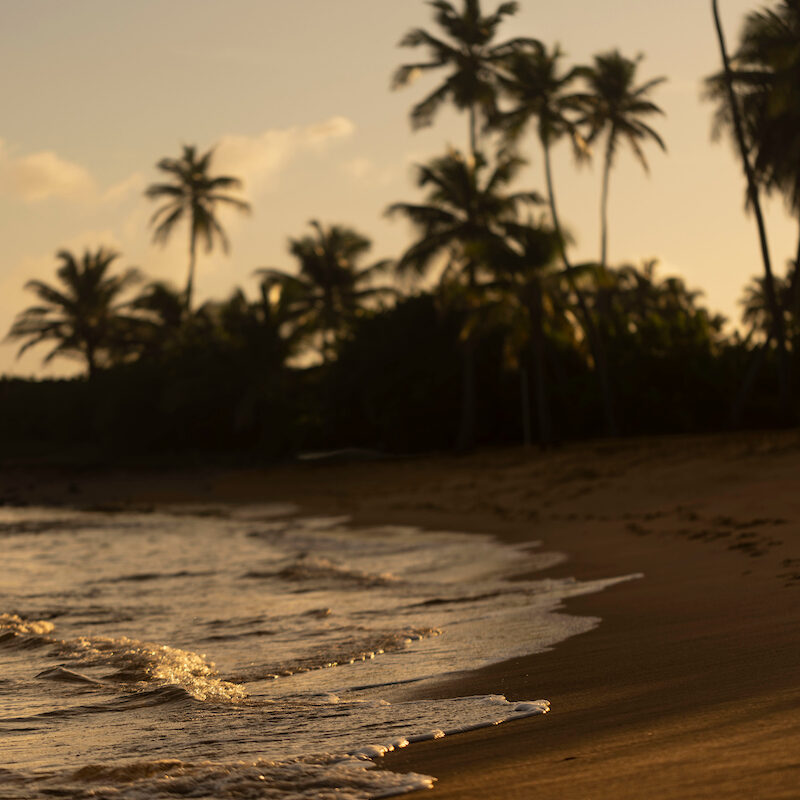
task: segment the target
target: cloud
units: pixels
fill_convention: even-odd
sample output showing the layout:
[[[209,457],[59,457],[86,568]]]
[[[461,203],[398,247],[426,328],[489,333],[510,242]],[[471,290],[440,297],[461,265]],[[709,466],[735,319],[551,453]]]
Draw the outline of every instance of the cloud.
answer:
[[[133,197],[139,198],[143,194],[146,184],[146,178],[142,173],[136,172],[105,190],[102,195],[101,200],[104,204],[118,205]]]
[[[341,168],[348,177],[357,182],[375,186],[387,186],[401,177],[401,172],[396,165],[380,167],[368,158],[358,156],[342,163]]]
[[[370,159],[363,157],[356,157],[344,163],[342,167],[347,174],[356,180],[361,180],[367,177],[370,173],[374,171],[374,165]]]
[[[271,183],[282,168],[304,151],[322,152],[331,141],[351,137],[355,130],[355,125],[345,117],[337,116],[322,122],[303,127],[295,126],[284,129],[269,129],[255,136],[229,134],[222,137],[217,145],[214,162],[215,172],[230,174],[242,179],[249,194],[257,194],[271,188]]]
[[[52,151],[43,151],[23,156],[14,156],[9,153],[4,143],[0,139],[0,184],[7,193],[20,197],[24,202],[33,203],[53,197],[85,198],[91,196],[95,190],[95,184],[89,172],[82,166],[64,159]]]

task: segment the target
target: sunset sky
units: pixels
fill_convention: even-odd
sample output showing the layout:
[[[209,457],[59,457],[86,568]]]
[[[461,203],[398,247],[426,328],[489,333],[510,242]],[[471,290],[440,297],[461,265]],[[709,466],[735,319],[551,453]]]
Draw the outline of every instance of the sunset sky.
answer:
[[[466,119],[446,109],[431,129],[412,133],[407,112],[445,73],[392,93],[388,87],[395,67],[424,53],[396,47],[409,27],[435,28],[425,0],[245,0],[2,0],[0,7],[0,221],[0,328],[5,335],[16,313],[34,300],[22,287],[32,277],[53,281],[56,250],[108,245],[123,252],[118,267],[137,266],[150,277],[184,283],[187,265],[185,234],[180,230],[166,249],[151,245],[147,222],[155,206],[143,197],[143,189],[158,177],[153,165],[163,156],[178,156],[183,143],[217,147],[213,171],[241,176],[253,215],[221,217],[233,243],[230,255],[200,256],[196,300],[225,297],[237,285],[254,292],[253,269],[264,266],[294,267],[286,251],[286,237],[304,234],[309,219],[350,225],[374,239],[373,259],[397,256],[410,240],[407,224],[382,216],[389,203],[420,198],[412,182],[412,164],[443,153],[447,145],[466,146]],[[659,258],[661,275],[680,274],[692,288],[705,290],[707,305],[738,322],[737,301],[748,278],[761,270],[754,224],[743,212],[744,181],[730,145],[710,142],[712,107],[700,99],[702,77],[718,69],[719,59],[709,2],[636,0],[521,0],[521,11],[500,28],[499,40],[523,34],[562,45],[572,63],[588,62],[593,54],[617,47],[628,56],[645,53],[638,78],[669,77],[652,97],[667,113],[652,123],[667,142],[668,155],[649,146],[650,177],[625,149],[611,178],[609,258],[613,264]],[[600,161],[578,171],[565,145],[556,151],[555,178],[562,217],[574,236],[576,258],[598,258]],[[768,204],[768,225],[775,270],[782,275],[796,245],[797,227],[777,199]],[[17,344],[0,345],[0,374],[69,374],[79,367],[63,361],[41,370],[42,347],[16,361]],[[732,48],[745,13],[763,5],[752,0],[722,0],[721,9]],[[523,151],[530,162],[519,186],[544,190],[541,155],[530,134]],[[494,10],[498,0],[484,1],[484,11]]]

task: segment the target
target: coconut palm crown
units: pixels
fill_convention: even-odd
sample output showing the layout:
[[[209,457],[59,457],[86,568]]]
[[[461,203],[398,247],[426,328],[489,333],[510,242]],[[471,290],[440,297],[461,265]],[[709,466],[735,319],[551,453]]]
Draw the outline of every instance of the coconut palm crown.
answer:
[[[353,229],[342,225],[323,226],[318,220],[311,220],[312,234],[289,240],[289,252],[298,261],[299,269],[297,275],[272,268],[265,268],[255,271],[262,279],[262,292],[268,295],[274,286],[287,308],[287,314],[295,319],[295,323],[316,336],[323,361],[328,361],[341,337],[345,335],[350,325],[370,301],[395,295],[393,288],[370,286],[376,276],[388,270],[392,261],[382,260],[362,268],[359,263],[371,248],[371,241]]]
[[[463,7],[460,12],[447,0],[432,0],[429,4],[434,10],[434,19],[445,36],[436,36],[421,28],[411,29],[400,42],[401,47],[426,47],[429,53],[428,61],[404,64],[393,75],[392,89],[407,85],[422,72],[449,68],[450,72],[445,81],[412,108],[411,119],[414,128],[429,126],[441,105],[449,100],[460,110],[466,110],[469,115],[470,148],[474,156],[478,149],[477,128],[479,111],[487,118],[493,114],[496,104],[497,70],[501,61],[516,49],[537,42],[532,38],[519,37],[500,44],[493,44],[500,23],[518,10],[518,2],[503,2],[489,16],[482,13],[479,0],[463,0]]]
[[[106,365],[119,356],[124,345],[126,325],[134,321],[123,313],[131,304],[120,300],[120,294],[142,279],[137,269],[130,268],[117,275],[108,274],[112,264],[119,256],[117,252],[101,247],[93,253],[86,249],[81,259],[66,250],[58,251],[57,258],[61,262],[56,273],[60,285],[53,286],[40,280],[29,280],[24,287],[36,294],[39,304],[26,309],[17,316],[7,336],[11,340],[25,340],[18,352],[19,357],[30,348],[43,342],[53,342],[54,346],[44,358],[45,364],[60,356],[84,360],[90,378],[94,377],[98,368]]]
[[[210,252],[216,240],[225,252],[229,250],[229,240],[216,215],[216,206],[230,206],[242,212],[250,212],[250,206],[247,202],[229,195],[225,191],[242,189],[242,182],[233,176],[211,176],[209,172],[214,149],[198,156],[196,147],[184,145],[181,158],[165,158],[157,163],[157,168],[173,179],[167,183],[156,183],[149,186],[144,194],[150,199],[167,201],[151,216],[150,224],[154,227],[153,239],[156,243],[165,244],[180,221],[188,220],[189,236],[189,267],[185,295],[185,309],[190,312],[195,278],[197,240],[204,242],[206,252]]]
[[[446,155],[416,167],[416,182],[418,187],[427,190],[426,202],[421,204],[395,203],[386,210],[388,216],[402,215],[412,223],[418,234],[417,241],[408,248],[397,263],[397,270],[424,274],[436,256],[444,252],[456,253],[469,277],[470,284],[476,284],[481,255],[491,239],[497,240],[503,237],[502,223],[515,220],[520,205],[542,203],[542,197],[536,192],[506,192],[507,187],[525,164],[524,160],[507,151],[500,152],[492,169],[480,154],[474,159],[465,157],[457,150],[452,149]]]
[[[615,50],[608,53],[596,55],[592,66],[583,68],[582,73],[588,85],[588,92],[580,95],[579,99],[584,108],[582,122],[588,126],[587,141],[590,143],[605,134],[605,148],[601,208],[601,253],[600,262],[603,267],[607,266],[609,176],[621,143],[627,144],[645,171],[649,173],[649,165],[641,144],[647,141],[653,141],[665,152],[666,146],[660,135],[644,120],[653,115],[663,115],[663,110],[649,99],[650,92],[666,80],[663,76],[649,80],[640,85],[636,85],[636,72],[643,55],[631,60]]]
[[[511,102],[511,108],[496,117],[494,123],[511,141],[515,141],[529,125],[534,125],[543,152],[546,182],[553,226],[561,238],[561,251],[567,266],[564,237],[557,209],[552,172],[551,147],[561,138],[567,137],[571,140],[576,157],[580,160],[588,157],[587,144],[577,129],[576,118],[581,106],[580,95],[571,89],[581,70],[577,67],[562,71],[561,64],[564,54],[558,44],[550,50],[540,42],[531,46],[513,53],[507,58],[499,79],[502,90]]]

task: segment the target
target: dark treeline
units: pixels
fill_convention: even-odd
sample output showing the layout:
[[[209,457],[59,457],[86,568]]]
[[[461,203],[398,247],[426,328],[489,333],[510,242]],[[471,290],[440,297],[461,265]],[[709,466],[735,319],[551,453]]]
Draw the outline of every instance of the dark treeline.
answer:
[[[151,185],[145,194],[159,204],[152,218],[154,241],[163,243],[186,226],[189,266],[185,289],[146,279],[136,270],[113,271],[119,255],[104,248],[78,256],[62,250],[55,282],[29,281],[38,303],[19,314],[8,336],[22,341],[21,352],[42,342],[51,346],[47,359],[70,356],[83,362],[87,376],[68,380],[0,379],[0,435],[8,454],[47,454],[87,447],[91,453],[117,457],[210,451],[279,459],[303,451],[357,447],[404,452],[518,442],[549,444],[580,437],[710,431],[740,426],[768,427],[796,423],[800,308],[796,258],[782,278],[765,256],[765,273],[742,292],[744,333],[725,334],[723,318],[710,312],[679,278],[659,276],[656,263],[610,265],[608,204],[613,166],[626,149],[648,169],[644,146],[666,147],[650,120],[663,112],[650,98],[664,78],[639,81],[640,58],[630,60],[615,50],[596,56],[591,66],[565,67],[561,50],[524,37],[497,43],[497,30],[518,4],[506,3],[484,16],[477,0],[464,0],[462,9],[441,0],[432,3],[437,30],[412,29],[400,45],[425,49],[427,59],[400,67],[392,83],[402,88],[420,71],[446,72],[445,80],[411,110],[414,126],[430,125],[445,101],[466,112],[468,153],[453,150],[416,168],[417,198],[393,204],[386,213],[410,221],[415,238],[398,258],[368,263],[371,241],[351,227],[313,221],[306,233],[288,242],[293,269],[261,268],[254,275],[255,291],[236,290],[225,300],[193,306],[198,248],[229,247],[216,210],[225,204],[247,213],[237,177],[212,175],[212,151],[201,154],[193,147],[157,163],[165,181]],[[785,146],[800,129],[800,16],[792,2],[748,16],[740,47],[707,82],[719,125],[735,132],[748,183],[748,204],[757,210],[759,191],[778,191],[796,214],[800,164]],[[557,204],[551,150],[569,144],[579,162],[602,154],[601,240],[597,262],[573,264]],[[544,166],[544,194],[516,187],[520,146],[534,140]],[[402,294],[392,275],[439,277]],[[778,59],[770,35],[782,44]]]

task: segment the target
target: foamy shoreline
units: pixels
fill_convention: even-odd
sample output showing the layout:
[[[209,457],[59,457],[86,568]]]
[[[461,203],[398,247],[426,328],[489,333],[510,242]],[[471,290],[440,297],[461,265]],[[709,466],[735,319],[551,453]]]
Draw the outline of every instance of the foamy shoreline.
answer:
[[[513,701],[533,694],[551,699],[554,712],[541,719],[465,734],[390,754],[379,766],[437,776],[436,797],[623,798],[792,798],[796,796],[796,753],[800,751],[796,709],[800,701],[796,672],[800,579],[800,450],[797,433],[731,435],[575,445],[548,455],[510,451],[364,465],[315,466],[229,472],[73,474],[57,470],[3,474],[4,489],[39,502],[119,503],[292,501],[311,511],[354,514],[356,522],[408,524],[496,534],[514,541],[542,539],[546,547],[570,554],[567,571],[583,579],[640,571],[648,577],[568,602],[568,612],[602,617],[601,627],[562,643],[550,652],[507,662],[459,678],[455,689],[465,694],[502,693]]]

